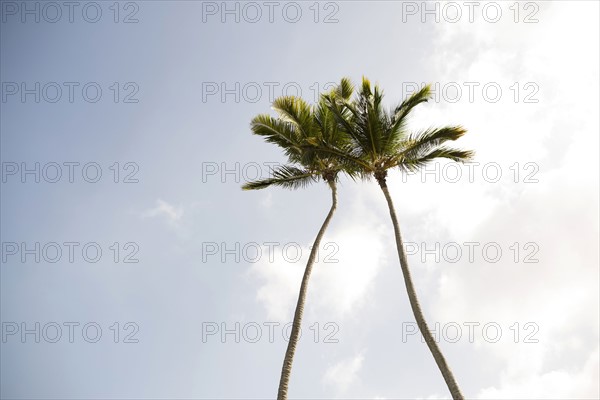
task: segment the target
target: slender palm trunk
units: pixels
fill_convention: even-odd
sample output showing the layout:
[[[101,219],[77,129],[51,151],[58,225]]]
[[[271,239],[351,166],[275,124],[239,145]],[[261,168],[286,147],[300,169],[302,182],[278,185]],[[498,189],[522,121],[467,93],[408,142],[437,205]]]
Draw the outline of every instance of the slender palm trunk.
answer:
[[[277,400],[286,400],[288,395],[288,388],[291,372],[293,359],[299,338],[300,331],[309,280],[315,260],[318,249],[321,241],[337,206],[337,191],[335,183],[333,180],[327,182],[331,188],[332,196],[332,204],[329,212],[323,223],[313,244],[305,270],[300,289],[291,332],[283,364],[279,386]]]
[[[441,351],[435,341],[429,329],[420,306],[408,266],[407,260],[401,236],[399,225],[392,200],[388,190],[385,178],[378,180],[387,201],[391,218],[394,226],[395,236],[399,259],[411,307],[419,329],[424,338],[426,343],[429,348],[453,398],[454,399],[464,399],[459,387]]]

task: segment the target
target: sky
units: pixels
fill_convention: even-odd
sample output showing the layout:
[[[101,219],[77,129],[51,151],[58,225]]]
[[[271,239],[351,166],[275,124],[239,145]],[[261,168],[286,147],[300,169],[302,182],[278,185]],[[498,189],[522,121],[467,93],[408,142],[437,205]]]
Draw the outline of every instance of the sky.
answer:
[[[460,124],[469,131],[455,145],[477,152],[472,164],[437,162],[410,176],[393,170],[388,178],[419,299],[428,322],[466,398],[478,399],[599,399],[599,375],[599,3],[592,1],[482,2],[297,1],[253,2],[147,1],[45,2],[0,1],[1,288],[0,397],[10,399],[88,399],[113,398],[260,399],[275,397],[299,286],[312,243],[330,207],[330,193],[322,181],[297,192],[276,188],[250,192],[240,190],[245,181],[269,176],[270,167],[286,162],[283,152],[250,133],[249,122],[257,114],[270,112],[274,97],[297,94],[311,103],[343,76],[358,84],[363,76],[381,85],[390,109],[427,82],[434,88],[433,100],[416,108],[408,124],[415,132],[429,127]],[[323,240],[310,283],[302,330],[290,383],[290,398],[446,399],[451,397],[430,353],[418,334],[404,286],[385,200],[376,183],[340,179],[338,208]]]

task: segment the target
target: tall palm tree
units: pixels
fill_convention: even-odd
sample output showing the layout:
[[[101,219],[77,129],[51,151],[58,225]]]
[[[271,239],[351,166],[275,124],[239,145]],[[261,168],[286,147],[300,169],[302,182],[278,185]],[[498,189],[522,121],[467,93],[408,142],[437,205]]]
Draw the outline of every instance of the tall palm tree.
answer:
[[[334,116],[322,97],[317,105],[312,107],[298,97],[286,96],[274,100],[273,107],[279,117],[274,118],[267,114],[259,115],[252,120],[251,127],[253,133],[264,137],[267,142],[276,144],[283,149],[288,158],[290,164],[273,169],[271,178],[246,183],[243,187],[244,190],[262,189],[271,186],[280,186],[285,188],[296,189],[322,179],[331,189],[332,203],[330,209],[313,243],[301,283],[290,336],[282,368],[277,399],[282,400],[287,399],[293,359],[299,338],[301,325],[310,277],[321,241],[337,206],[337,193],[336,184],[340,171],[353,176],[352,168],[337,157],[325,152],[314,151],[313,147],[319,143],[324,142],[343,147],[347,138],[340,130]],[[349,100],[352,92],[349,82],[344,82],[329,94],[337,98]]]
[[[454,399],[464,398],[450,368],[429,329],[419,303],[408,265],[399,225],[394,206],[386,181],[388,170],[395,168],[406,171],[415,171],[437,158],[444,158],[460,162],[468,161],[473,156],[472,152],[444,146],[444,142],[456,140],[465,134],[466,130],[460,126],[450,126],[439,128],[430,128],[414,134],[407,133],[407,118],[414,107],[430,99],[430,87],[426,86],[406,99],[392,110],[385,110],[382,105],[383,93],[377,85],[372,89],[369,80],[363,78],[362,85],[355,99],[351,102],[346,98],[337,97],[335,91],[325,97],[328,106],[345,134],[349,135],[349,141],[339,146],[323,141],[318,148],[349,162],[359,171],[363,178],[375,177],[386,199],[395,234],[395,238],[399,259],[410,304],[418,326]]]

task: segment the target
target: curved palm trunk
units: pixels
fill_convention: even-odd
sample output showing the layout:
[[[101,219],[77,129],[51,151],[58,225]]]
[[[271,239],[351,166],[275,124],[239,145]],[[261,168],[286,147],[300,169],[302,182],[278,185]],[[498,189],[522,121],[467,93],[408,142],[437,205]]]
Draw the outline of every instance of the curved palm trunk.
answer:
[[[293,322],[292,329],[285,356],[282,369],[277,398],[279,400],[283,400],[287,399],[288,386],[291,373],[293,359],[299,338],[300,330],[309,280],[315,260],[318,249],[321,241],[337,206],[337,192],[334,180],[328,182],[332,192],[332,204],[329,212],[323,223],[313,244],[305,270],[301,285]]]
[[[387,201],[391,218],[394,226],[395,236],[399,259],[411,307],[419,329],[425,340],[449,389],[453,399],[464,399],[459,387],[443,355],[433,337],[429,329],[420,306],[408,266],[406,255],[404,249],[399,226],[391,196],[390,196],[385,179],[380,179],[379,184]]]

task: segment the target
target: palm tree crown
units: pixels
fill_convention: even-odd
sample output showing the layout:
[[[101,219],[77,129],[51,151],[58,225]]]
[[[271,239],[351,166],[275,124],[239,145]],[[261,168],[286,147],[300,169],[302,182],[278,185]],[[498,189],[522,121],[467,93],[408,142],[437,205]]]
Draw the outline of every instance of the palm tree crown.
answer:
[[[279,116],[273,117],[267,114],[258,115],[251,122],[251,128],[253,133],[264,137],[265,141],[277,145],[284,150],[290,164],[278,167],[274,169],[270,178],[246,183],[242,188],[246,190],[262,189],[272,185],[295,189],[317,181],[321,178],[328,183],[337,181],[338,173],[343,171],[351,176],[355,176],[355,169],[346,161],[327,152],[316,150],[315,146],[321,143],[328,143],[335,147],[344,147],[348,145],[347,136],[340,129],[335,116],[327,105],[325,96],[321,96],[320,101],[312,107],[302,99],[294,96],[283,96],[273,101],[273,108]],[[342,84],[327,95],[348,101],[352,93],[346,84]],[[347,117],[347,112],[342,111],[341,115]]]
[[[385,110],[382,104],[383,93],[377,85],[372,89],[368,79],[363,78],[362,85],[355,99],[351,102],[346,98],[337,97],[338,90],[326,95],[324,99],[344,133],[349,136],[349,140],[341,148],[325,142],[321,143],[324,149],[353,164],[364,178],[375,177],[378,181],[386,179],[388,169],[397,168],[408,171],[415,171],[436,158],[445,158],[461,162],[469,160],[472,156],[472,152],[448,147],[443,145],[446,141],[458,139],[467,132],[462,126],[450,126],[439,128],[431,128],[412,134],[407,133],[407,122],[409,114],[417,105],[428,101],[430,97],[430,85],[426,86],[403,101],[392,110]],[[347,81],[340,83],[340,87],[349,85]]]

